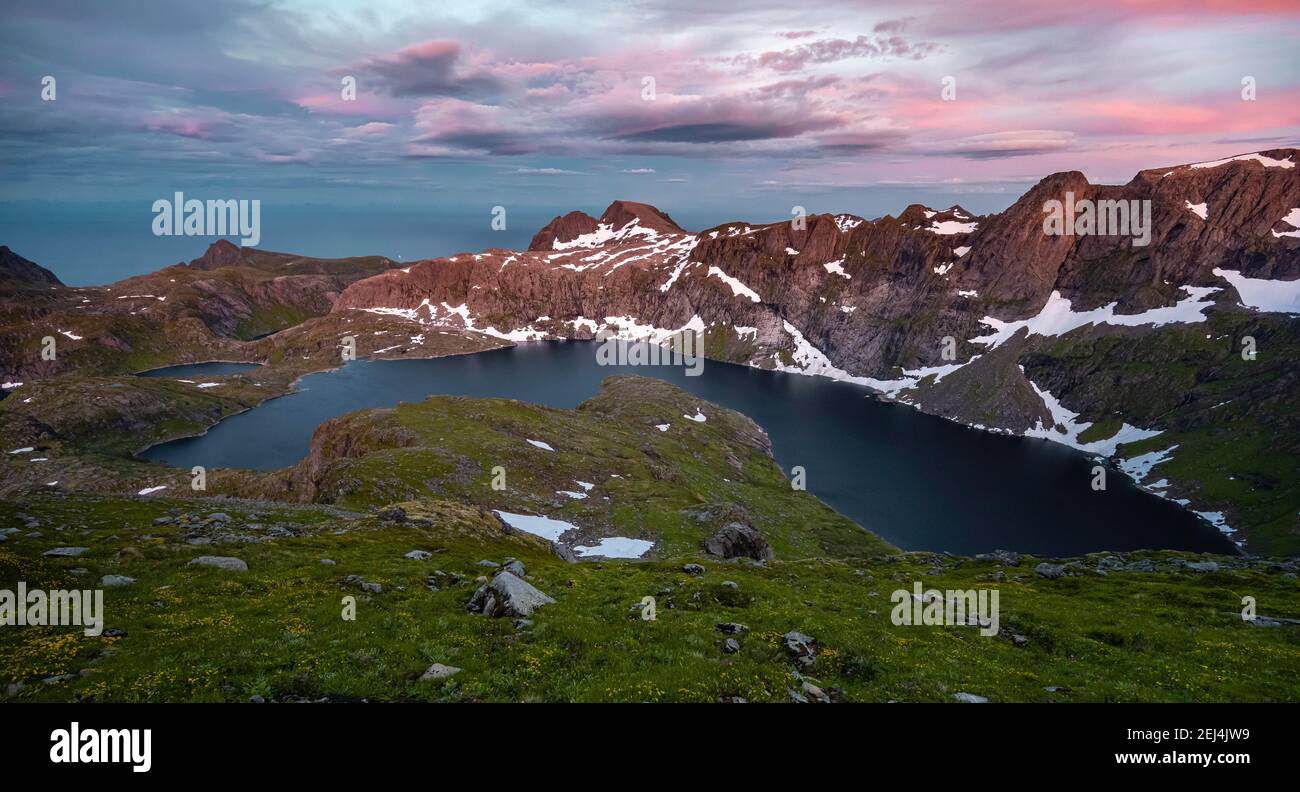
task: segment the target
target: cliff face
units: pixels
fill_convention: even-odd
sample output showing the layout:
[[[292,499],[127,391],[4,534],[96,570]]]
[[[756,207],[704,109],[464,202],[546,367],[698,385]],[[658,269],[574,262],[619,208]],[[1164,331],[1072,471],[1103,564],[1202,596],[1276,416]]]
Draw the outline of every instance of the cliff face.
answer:
[[[1077,171],[1048,176],[1001,214],[975,218],[960,207],[941,211],[913,205],[899,216],[870,221],[847,215],[823,215],[764,225],[731,223],[697,233],[686,233],[666,215],[647,205],[617,201],[597,220],[579,212],[556,218],[534,238],[528,251],[489,250],[482,254],[431,260],[354,283],[340,297],[335,308],[388,308],[414,312],[424,320],[492,330],[513,337],[584,337],[616,316],[664,330],[676,330],[697,317],[705,327],[776,327],[780,331],[761,339],[748,363],[772,366],[771,355],[798,347],[786,321],[838,368],[863,377],[896,379],[901,370],[943,364],[941,339],[950,335],[960,343],[962,360],[982,350],[970,340],[988,333],[987,317],[1007,322],[1037,316],[1055,292],[1077,313],[1115,304],[1114,312],[1131,314],[1174,304],[1188,295],[1183,286],[1217,287],[1227,296],[1234,290],[1214,269],[1236,271],[1246,278],[1292,280],[1300,276],[1300,242],[1284,219],[1300,202],[1300,173],[1295,166],[1295,151],[1288,148],[1207,166],[1189,165],[1144,171],[1124,186],[1092,185]],[[1045,204],[1071,201],[1149,202],[1149,245],[1138,246],[1129,235],[1045,235]]]
[[[598,219],[577,212],[552,220],[525,251],[498,250],[425,261],[348,285],[334,307],[400,314],[419,322],[468,328],[512,339],[589,338],[602,331],[659,340],[687,327],[704,333],[710,358],[851,380],[922,409],[982,428],[1051,439],[1115,459],[1149,450],[1138,440],[1188,446],[1184,477],[1159,493],[1232,514],[1244,501],[1221,494],[1248,475],[1261,483],[1241,497],[1260,505],[1243,523],[1268,522],[1284,543],[1300,542],[1300,484],[1292,464],[1277,470],[1233,471],[1213,459],[1231,442],[1220,426],[1228,413],[1270,428],[1250,441],[1275,460],[1300,457],[1294,385],[1299,354],[1291,314],[1300,314],[1300,157],[1295,149],[1278,149],[1223,160],[1146,170],[1124,185],[1093,185],[1079,172],[1056,173],[1040,181],[1003,213],[975,217],[958,205],[942,211],[913,204],[896,217],[867,220],[849,215],[821,215],[771,224],[730,223],[690,234],[654,207],[618,200]],[[1073,229],[1086,203],[1113,222],[1127,209],[1133,220],[1117,233],[1046,233],[1054,201],[1076,208],[1058,229]],[[1267,365],[1241,367],[1241,345],[1247,336],[1274,345]]]

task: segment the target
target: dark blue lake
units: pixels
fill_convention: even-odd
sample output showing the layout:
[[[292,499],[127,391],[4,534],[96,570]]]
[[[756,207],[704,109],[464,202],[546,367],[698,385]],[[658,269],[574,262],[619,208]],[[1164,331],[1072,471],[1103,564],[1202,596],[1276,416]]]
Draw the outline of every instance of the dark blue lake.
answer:
[[[384,407],[437,395],[508,398],[569,409],[596,394],[604,376],[635,373],[664,379],[713,402],[749,415],[769,433],[777,460],[788,473],[795,464],[805,467],[808,490],[843,514],[900,547],[967,554],[1001,548],[1059,557],[1102,550],[1163,549],[1235,553],[1234,545],[1210,525],[1174,504],[1141,490],[1116,471],[1108,475],[1106,491],[1091,490],[1092,458],[1050,441],[1012,437],[971,430],[905,406],[875,401],[864,387],[829,380],[709,362],[699,377],[687,377],[683,368],[598,366],[591,343],[542,342],[470,355],[429,360],[356,361],[341,369],[304,376],[296,392],[222,421],[205,434],[154,446],[141,456],[187,469],[192,466],[274,469],[295,464],[306,454],[313,430],[323,421],[357,409]]]
[[[181,378],[226,375],[258,368],[259,364],[251,363],[211,361],[191,364],[184,364],[171,366],[139,372],[137,376],[160,378]]]

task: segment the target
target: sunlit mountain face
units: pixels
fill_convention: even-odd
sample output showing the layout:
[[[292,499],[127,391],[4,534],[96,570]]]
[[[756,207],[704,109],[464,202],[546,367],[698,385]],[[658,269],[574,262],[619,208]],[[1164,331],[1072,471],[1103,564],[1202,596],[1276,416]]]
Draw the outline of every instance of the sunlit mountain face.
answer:
[[[5,4],[0,32],[0,159],[4,164],[0,233],[17,249],[92,266],[70,241],[108,232],[132,253],[105,251],[102,264],[118,276],[197,256],[202,248],[159,245],[155,255],[132,237],[153,200],[187,188],[197,198],[258,198],[266,205],[268,245],[298,251],[311,247],[313,212],[327,229],[351,220],[367,251],[416,258],[469,247],[492,206],[503,206],[531,230],[535,219],[578,207],[595,214],[617,197],[670,207],[678,221],[696,229],[732,219],[789,219],[793,207],[877,217],[916,203],[1000,211],[1045,173],[1078,169],[1095,182],[1122,181],[1142,168],[1293,145],[1300,127],[1300,56],[1293,42],[1297,8],[1290,2],[1092,3],[1049,9],[1030,2],[825,3],[814,17],[785,2],[566,4],[236,2],[109,5],[19,0]],[[62,218],[62,242],[42,241],[32,228]]]

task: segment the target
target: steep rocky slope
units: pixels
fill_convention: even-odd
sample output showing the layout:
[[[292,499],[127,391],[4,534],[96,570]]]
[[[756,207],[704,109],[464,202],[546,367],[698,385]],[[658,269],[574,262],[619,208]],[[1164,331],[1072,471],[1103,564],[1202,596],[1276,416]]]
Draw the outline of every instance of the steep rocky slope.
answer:
[[[1194,465],[1200,472],[1153,488],[1193,505],[1226,530],[1239,526],[1269,548],[1300,544],[1300,483],[1294,398],[1297,369],[1294,314],[1300,313],[1300,161],[1295,149],[1278,149],[1223,160],[1146,170],[1123,186],[1093,185],[1078,171],[1049,175],[1002,213],[976,218],[958,206],[940,211],[916,205],[873,222],[849,215],[818,215],[772,224],[729,223],[692,234],[649,205],[616,200],[599,219],[576,212],[556,218],[534,237],[528,251],[493,250],[425,261],[350,284],[334,308],[403,316],[422,323],[470,329],[505,339],[590,338],[601,333],[662,342],[685,329],[704,334],[708,356],[730,362],[835,377],[971,425],[1065,442],[1123,465],[1124,445],[1160,436],[1164,448],[1178,445],[1183,433],[1205,433],[1212,416],[1186,405],[1228,390],[1242,416],[1268,428],[1255,455],[1238,467]],[[1134,225],[1113,233],[1046,233],[1051,201],[1077,207],[1096,201],[1098,218],[1120,219],[1101,202],[1132,202]],[[1098,336],[1118,339],[1122,349],[1152,336],[1153,360],[1116,353],[1094,361],[1085,352]],[[1188,343],[1187,328],[1200,328],[1214,344]],[[1225,484],[1244,478],[1262,482],[1249,492]],[[1253,344],[1259,354],[1247,361],[1237,353]],[[1205,446],[1212,457],[1231,436]],[[1150,467],[1128,468],[1141,481]]]
[[[348,283],[383,271],[396,265],[383,257],[324,260],[240,248],[220,239],[199,259],[99,287],[72,288],[62,285],[51,273],[5,249],[0,254],[0,365],[0,378],[10,383],[47,379],[65,373],[89,374],[130,372],[175,362],[212,359],[258,360],[258,347],[249,341],[330,313],[338,296]],[[42,355],[45,337],[55,340],[54,355]]]

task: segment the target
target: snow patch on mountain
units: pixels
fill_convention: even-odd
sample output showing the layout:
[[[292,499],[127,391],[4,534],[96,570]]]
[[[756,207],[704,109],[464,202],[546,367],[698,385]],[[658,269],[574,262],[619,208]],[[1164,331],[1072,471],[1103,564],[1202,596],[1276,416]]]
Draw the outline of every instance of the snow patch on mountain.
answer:
[[[1253,161],[1258,162],[1266,167],[1278,167],[1286,169],[1295,168],[1295,162],[1288,160],[1279,160],[1264,156],[1258,153],[1250,153],[1213,161],[1191,164],[1190,168],[1215,168],[1236,161]]]
[[[1246,278],[1237,271],[1214,268],[1212,272],[1228,281],[1236,290],[1243,304],[1260,311],[1293,314],[1300,314],[1300,279],[1289,281]]]
[[[989,316],[982,318],[981,323],[993,329],[993,334],[969,339],[973,342],[995,348],[1013,336],[1023,328],[1027,328],[1030,335],[1057,336],[1086,325],[1101,324],[1120,326],[1152,325],[1157,327],[1173,323],[1197,323],[1205,321],[1204,310],[1212,306],[1214,302],[1203,298],[1221,290],[1217,287],[1181,286],[1190,295],[1174,305],[1150,309],[1138,314],[1115,314],[1116,301],[1090,311],[1074,312],[1071,301],[1061,296],[1060,291],[1053,291],[1038,315],[1023,320],[1005,321]]]
[[[1280,232],[1276,231],[1270,231],[1275,238],[1289,237],[1300,238],[1300,208],[1294,208],[1284,217],[1279,222],[1292,226],[1293,230]]]
[[[736,278],[727,274],[717,266],[710,266],[707,274],[710,277],[717,277],[729,286],[733,292],[733,296],[749,298],[752,302],[761,302],[761,297],[753,290]]]
[[[848,232],[862,223],[862,219],[850,215],[840,214],[833,217],[834,221],[840,232]]]
[[[610,223],[600,223],[595,231],[580,235],[569,241],[563,242],[556,240],[552,243],[552,250],[563,251],[578,248],[594,248],[603,246],[612,242],[620,242],[629,238],[639,236],[652,240],[656,239],[661,235],[657,230],[642,226],[634,218],[618,229],[614,229]]]
[[[1180,447],[1176,444],[1163,450],[1150,452],[1129,459],[1121,460],[1119,464],[1122,471],[1136,482],[1140,483],[1147,477],[1154,466],[1169,460],[1173,451]]]
[[[933,233],[941,235],[949,235],[971,233],[975,231],[978,225],[978,222],[963,222],[952,220],[945,221],[934,221],[927,230]]]
[[[1123,423],[1120,430],[1110,438],[1084,443],[1079,440],[1079,435],[1092,426],[1092,422],[1078,422],[1079,413],[1069,410],[1051,393],[1038,387],[1034,382],[1026,379],[1052,415],[1053,426],[1044,426],[1040,420],[1036,426],[1025,431],[1024,436],[1052,440],[1085,452],[1108,456],[1113,455],[1121,444],[1139,441],[1161,434],[1161,430],[1146,430]]]

